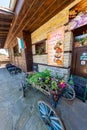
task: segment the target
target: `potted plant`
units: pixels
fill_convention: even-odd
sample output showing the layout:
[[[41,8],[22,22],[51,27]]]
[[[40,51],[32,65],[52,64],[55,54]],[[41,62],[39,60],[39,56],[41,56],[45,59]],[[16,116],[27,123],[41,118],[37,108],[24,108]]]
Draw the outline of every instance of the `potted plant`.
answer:
[[[50,86],[50,94],[51,104],[55,109],[58,101],[58,86],[56,81],[52,79]]]
[[[58,102],[58,101],[62,94],[63,90],[64,89],[66,85],[64,81],[63,80],[59,81],[55,79],[52,79],[50,87],[50,91],[51,103],[54,108],[55,108]]]
[[[37,54],[40,55],[45,53],[45,46],[40,46],[42,47],[39,47],[36,51]]]

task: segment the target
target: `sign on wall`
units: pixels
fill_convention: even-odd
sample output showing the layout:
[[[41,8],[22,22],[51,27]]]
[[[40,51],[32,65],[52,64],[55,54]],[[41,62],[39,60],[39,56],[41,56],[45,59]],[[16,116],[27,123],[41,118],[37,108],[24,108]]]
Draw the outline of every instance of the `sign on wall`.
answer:
[[[63,66],[64,56],[64,26],[63,26],[59,28],[53,32],[49,33],[47,38],[48,44],[47,43],[48,55],[48,65],[61,66]]]
[[[69,22],[68,26],[68,30],[72,30],[80,27],[87,24],[87,13],[80,12],[76,17]]]
[[[80,55],[80,60],[84,60],[87,61],[87,52],[83,52],[81,56]]]

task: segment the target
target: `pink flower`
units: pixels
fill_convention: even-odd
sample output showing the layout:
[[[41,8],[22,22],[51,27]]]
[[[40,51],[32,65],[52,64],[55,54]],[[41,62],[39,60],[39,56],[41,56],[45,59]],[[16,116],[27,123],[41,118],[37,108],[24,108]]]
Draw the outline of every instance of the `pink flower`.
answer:
[[[67,87],[66,86],[65,82],[58,84],[59,87],[63,89],[63,88]]]

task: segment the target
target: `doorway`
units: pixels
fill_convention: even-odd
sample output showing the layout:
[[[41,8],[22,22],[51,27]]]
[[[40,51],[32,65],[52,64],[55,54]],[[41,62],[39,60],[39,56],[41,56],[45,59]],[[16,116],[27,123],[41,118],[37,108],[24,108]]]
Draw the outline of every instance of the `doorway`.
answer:
[[[87,46],[83,46],[85,47],[80,47],[74,48],[72,58],[72,62],[71,73],[79,76],[86,77],[87,79]]]

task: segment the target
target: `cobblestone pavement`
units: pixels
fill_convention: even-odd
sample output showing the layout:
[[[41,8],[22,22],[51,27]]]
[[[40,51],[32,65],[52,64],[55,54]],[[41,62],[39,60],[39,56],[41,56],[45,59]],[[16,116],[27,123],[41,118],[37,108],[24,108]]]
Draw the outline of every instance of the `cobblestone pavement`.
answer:
[[[23,78],[23,75],[21,74],[11,76],[9,73],[6,69],[1,68],[3,69],[0,69],[0,130],[47,130],[46,126],[45,125],[41,119],[39,113],[37,104],[38,100],[49,100],[46,96],[35,89],[31,88],[26,92],[26,98],[23,98],[22,95],[22,91],[19,91],[19,90],[21,86],[20,82]],[[67,102],[62,99],[58,102],[57,110],[61,116],[66,128],[66,130],[87,130],[87,102],[85,103],[77,99],[76,99],[72,102]]]

